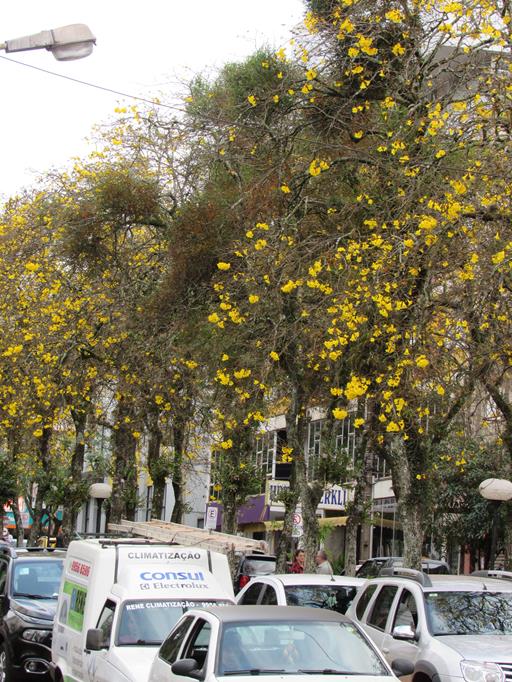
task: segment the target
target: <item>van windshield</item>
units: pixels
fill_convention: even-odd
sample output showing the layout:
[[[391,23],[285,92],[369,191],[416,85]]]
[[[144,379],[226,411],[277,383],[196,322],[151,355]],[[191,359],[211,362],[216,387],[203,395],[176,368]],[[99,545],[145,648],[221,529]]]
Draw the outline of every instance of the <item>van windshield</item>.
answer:
[[[158,600],[140,600],[127,602],[123,605],[117,631],[116,646],[159,646],[185,611],[191,608],[201,608],[216,605],[222,605],[232,603],[227,601],[215,600],[204,601],[200,600]]]

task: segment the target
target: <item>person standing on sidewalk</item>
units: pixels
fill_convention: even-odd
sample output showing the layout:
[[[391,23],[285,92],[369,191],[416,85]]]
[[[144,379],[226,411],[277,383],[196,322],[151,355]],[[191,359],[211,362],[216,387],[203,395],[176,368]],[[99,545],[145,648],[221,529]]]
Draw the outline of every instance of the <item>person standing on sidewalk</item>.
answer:
[[[319,550],[315,556],[316,570],[316,574],[333,575],[333,570],[331,565],[324,550]]]
[[[305,553],[303,549],[297,549],[294,554],[293,561],[291,567],[291,573],[300,574],[304,573]]]

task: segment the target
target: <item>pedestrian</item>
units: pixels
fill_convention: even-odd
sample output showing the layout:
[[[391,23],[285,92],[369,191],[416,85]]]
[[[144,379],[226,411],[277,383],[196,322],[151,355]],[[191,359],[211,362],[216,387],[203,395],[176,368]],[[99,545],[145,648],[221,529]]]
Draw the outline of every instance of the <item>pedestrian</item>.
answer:
[[[331,565],[324,550],[319,550],[315,556],[316,570],[316,574],[333,575],[333,570]]]
[[[12,535],[10,533],[7,527],[4,527],[2,531],[2,541],[5,543],[12,544],[14,539]]]
[[[304,573],[305,553],[303,549],[297,549],[294,554],[293,561],[290,569],[291,573],[300,574]]]
[[[62,525],[60,525],[57,532],[55,543],[55,547],[59,548],[64,547],[64,537]]]

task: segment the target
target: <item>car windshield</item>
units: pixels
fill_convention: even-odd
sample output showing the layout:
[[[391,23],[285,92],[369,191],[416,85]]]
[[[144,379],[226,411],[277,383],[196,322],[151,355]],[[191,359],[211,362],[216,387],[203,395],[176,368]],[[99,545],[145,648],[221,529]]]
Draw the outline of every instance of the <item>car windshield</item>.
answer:
[[[41,559],[43,560],[16,561],[13,569],[12,590],[13,597],[25,597],[47,599],[56,599],[58,596],[63,566],[63,561],[56,559]]]
[[[512,634],[512,592],[445,592],[429,592],[425,594],[426,613],[430,631],[434,635],[440,636],[447,635],[469,635],[476,634],[495,635]]]
[[[226,676],[240,674],[342,674],[390,675],[388,671],[377,654],[358,630],[352,622],[306,621],[289,622],[277,620],[259,622],[229,623],[223,630],[217,657],[216,668],[218,676]]]
[[[357,586],[329,584],[331,585],[299,585],[285,586],[285,591],[287,603],[289,605],[305,606],[330,609],[344,614],[356,594]]]
[[[184,612],[191,608],[201,608],[216,605],[228,604],[230,602],[215,600],[201,600],[197,601],[189,600],[134,600],[123,604],[117,632],[116,645],[121,646],[145,645],[150,646],[159,646]]]

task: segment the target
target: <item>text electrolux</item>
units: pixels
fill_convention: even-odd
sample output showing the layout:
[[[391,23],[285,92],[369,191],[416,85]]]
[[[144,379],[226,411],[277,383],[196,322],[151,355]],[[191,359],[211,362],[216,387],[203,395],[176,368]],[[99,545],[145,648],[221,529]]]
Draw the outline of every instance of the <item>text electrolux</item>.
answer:
[[[171,580],[169,579],[178,580],[204,581],[204,576],[202,572],[197,572],[194,574],[190,572],[160,572],[162,571],[152,572],[146,571],[140,574],[140,578],[147,581],[154,580]]]
[[[192,560],[190,559],[198,560],[202,558],[202,554],[198,552],[194,553],[190,552],[167,552],[163,551],[159,552],[155,551],[143,551],[135,552],[128,552],[128,559],[157,559],[174,560],[178,559],[185,560]]]

